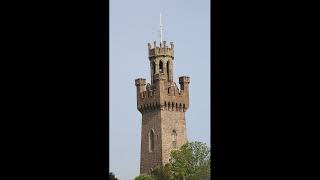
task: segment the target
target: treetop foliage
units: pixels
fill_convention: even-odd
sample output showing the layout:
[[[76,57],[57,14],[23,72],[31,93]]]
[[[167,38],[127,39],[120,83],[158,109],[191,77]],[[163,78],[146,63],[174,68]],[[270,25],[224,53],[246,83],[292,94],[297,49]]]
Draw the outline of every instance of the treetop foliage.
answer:
[[[185,144],[179,149],[171,152],[170,157],[169,163],[164,166],[160,166],[156,168],[152,171],[151,176],[145,175],[138,176],[135,180],[210,180],[210,170],[211,166],[210,163],[211,159],[211,155],[209,147],[207,147],[205,143],[199,142],[191,142]]]

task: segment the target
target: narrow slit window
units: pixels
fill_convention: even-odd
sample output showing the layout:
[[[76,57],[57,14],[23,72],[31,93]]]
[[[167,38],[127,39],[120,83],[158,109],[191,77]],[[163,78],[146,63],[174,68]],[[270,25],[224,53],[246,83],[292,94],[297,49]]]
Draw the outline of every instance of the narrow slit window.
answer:
[[[149,133],[149,152],[153,152],[154,151],[155,141],[154,143],[155,137],[155,135],[153,130],[151,129]]]
[[[167,77],[169,80],[169,71],[170,73],[169,65],[169,61],[168,61],[166,66],[167,68],[166,67],[167,73]]]
[[[173,130],[172,133],[172,146],[173,148],[177,148],[177,135],[176,130]]]
[[[159,72],[162,73],[163,73],[163,65],[162,61],[160,61],[159,68]]]

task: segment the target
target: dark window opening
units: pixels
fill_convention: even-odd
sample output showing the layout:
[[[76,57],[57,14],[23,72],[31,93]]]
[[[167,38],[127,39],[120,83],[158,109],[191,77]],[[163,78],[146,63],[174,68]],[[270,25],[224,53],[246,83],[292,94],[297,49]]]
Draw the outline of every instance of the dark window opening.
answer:
[[[169,62],[168,60],[166,67],[167,65],[167,76],[169,80],[169,73],[170,71],[169,66]]]
[[[155,135],[154,136],[154,131],[152,130],[150,130],[149,137],[149,150],[151,153],[154,149],[154,143],[155,145],[154,141]]]
[[[162,73],[163,73],[163,65],[162,61],[160,61],[159,68],[159,72]]]

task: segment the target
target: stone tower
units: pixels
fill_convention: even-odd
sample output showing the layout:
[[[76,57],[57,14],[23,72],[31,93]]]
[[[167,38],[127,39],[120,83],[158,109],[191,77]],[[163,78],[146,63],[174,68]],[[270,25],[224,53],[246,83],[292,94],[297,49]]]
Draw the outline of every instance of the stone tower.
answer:
[[[155,41],[152,46],[149,42],[148,45],[148,51],[150,64],[151,78],[151,84],[146,84],[146,79],[142,78],[136,79],[135,83],[137,90],[137,109],[141,112],[142,116],[141,147],[140,174],[147,174],[160,165],[166,165],[169,161],[171,150],[178,148],[187,142],[186,127],[185,113],[189,106],[189,85],[190,79],[186,76],[179,77],[180,90],[173,80],[174,45],[171,41],[170,47],[167,46],[166,41],[162,41],[158,47]]]

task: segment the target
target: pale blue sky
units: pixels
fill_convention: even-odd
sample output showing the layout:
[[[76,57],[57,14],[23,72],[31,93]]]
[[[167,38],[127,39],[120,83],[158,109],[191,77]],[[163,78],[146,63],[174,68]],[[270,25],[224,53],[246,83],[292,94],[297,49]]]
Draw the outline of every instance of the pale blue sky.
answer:
[[[162,12],[162,21],[164,25],[164,39],[168,42],[173,41],[175,45],[174,74],[174,81],[178,83],[178,77],[185,75],[190,76],[190,107],[186,113],[187,131],[188,140],[205,142],[210,145],[210,0],[163,0],[159,1],[153,0],[110,0],[110,95],[110,124],[109,128],[110,146],[109,163],[110,171],[114,173],[120,180],[131,180],[139,174],[140,159],[141,115],[136,106],[136,89],[134,79],[141,77],[146,78],[150,83],[150,73],[147,46],[147,42],[159,41],[159,13]]]

